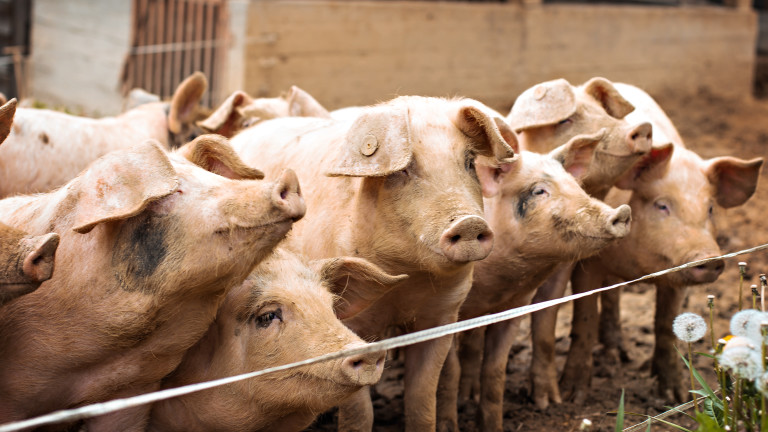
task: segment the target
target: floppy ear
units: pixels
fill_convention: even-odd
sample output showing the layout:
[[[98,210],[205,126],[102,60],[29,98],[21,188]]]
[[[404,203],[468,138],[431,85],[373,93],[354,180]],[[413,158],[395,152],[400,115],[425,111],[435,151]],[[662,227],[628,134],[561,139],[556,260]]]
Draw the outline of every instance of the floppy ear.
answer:
[[[747,161],[733,157],[717,157],[709,160],[706,172],[708,179],[716,187],[716,193],[715,197],[718,204],[725,208],[729,208],[741,205],[747,201],[755,192],[759,177],[760,170],[763,162],[763,158],[757,158]]]
[[[339,297],[334,307],[337,317],[342,320],[353,317],[367,308],[386,293],[397,283],[407,278],[405,274],[395,276],[387,273],[377,266],[362,258],[350,257],[339,257],[329,259],[313,261],[310,265],[318,271],[322,279],[329,284],[332,293]]]
[[[331,118],[330,113],[315,99],[307,92],[296,86],[292,86],[288,95],[287,98],[289,106],[289,112],[291,116],[302,117],[310,117]]]
[[[209,133],[216,133],[229,138],[233,136],[241,128],[244,119],[240,112],[239,108],[247,105],[253,102],[253,99],[246,93],[238,90],[233,93],[207,118],[196,123],[201,128]]]
[[[264,179],[264,174],[259,170],[251,167],[245,164],[231,146],[229,142],[225,137],[214,134],[201,135],[191,142],[179,148],[176,152],[195,164],[211,172],[234,180],[255,179]]]
[[[595,77],[586,82],[583,86],[585,93],[591,96],[599,102],[608,114],[615,118],[622,119],[636,108],[620,94],[615,88],[612,82],[604,78],[599,77]]]
[[[644,156],[615,182],[616,188],[629,190],[634,189],[639,183],[653,180],[664,175],[668,166],[674,147],[673,143],[669,143],[659,146],[654,146],[648,154]]]
[[[605,129],[602,129],[596,133],[591,135],[578,135],[573,137],[565,144],[552,150],[549,155],[562,164],[566,171],[578,180],[582,180],[588,172],[593,160],[594,153],[598,145],[601,141],[605,133]]]
[[[520,164],[521,156],[513,159],[512,162],[500,164],[496,166],[489,161],[478,158],[475,164],[476,172],[482,188],[483,196],[489,198],[496,196],[500,192],[503,179],[512,172],[518,170]]]
[[[468,100],[469,104],[459,108],[455,123],[458,129],[471,138],[478,144],[475,148],[479,155],[485,156],[494,160],[497,165],[511,162],[519,148],[517,137],[506,121],[487,112],[483,109],[473,105]]]
[[[575,113],[577,108],[574,90],[570,83],[564,79],[558,79],[538,84],[524,91],[516,100],[507,119],[513,130],[517,132],[523,130],[555,124],[570,117]]]
[[[172,133],[177,134],[181,132],[183,124],[195,121],[196,112],[203,95],[207,88],[207,80],[204,74],[198,71],[186,78],[177,88],[172,98],[168,118],[169,129]]]
[[[179,181],[168,157],[155,140],[146,140],[132,149],[111,152],[94,162],[79,176],[71,183],[70,190],[76,201],[73,230],[79,233],[86,233],[92,230],[97,224],[129,218],[142,212],[149,204],[178,190]]]
[[[22,268],[24,275],[34,282],[42,282],[51,278],[54,268],[54,263],[55,253],[59,244],[60,236],[55,233],[49,233],[43,235],[25,238],[24,241],[29,247],[28,251],[23,261]]]
[[[352,124],[340,146],[339,153],[332,167],[325,175],[332,176],[345,176],[370,177],[385,176],[403,169],[410,163],[412,156],[412,146],[410,134],[410,122],[407,110],[403,108],[385,107],[369,107]]]
[[[16,109],[17,103],[16,97],[0,106],[0,144],[4,141],[10,133],[12,124]]]

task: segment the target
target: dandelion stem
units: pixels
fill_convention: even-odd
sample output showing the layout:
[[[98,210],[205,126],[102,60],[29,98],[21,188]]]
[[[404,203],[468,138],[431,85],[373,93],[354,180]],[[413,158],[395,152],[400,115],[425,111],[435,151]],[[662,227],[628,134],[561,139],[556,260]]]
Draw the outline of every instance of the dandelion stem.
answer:
[[[747,263],[745,262],[739,262],[738,265],[739,265],[740,275],[739,293],[738,304],[738,309],[740,312],[743,308],[743,282],[744,280],[746,267]]]
[[[708,302],[707,302],[709,310],[710,326],[710,330],[711,348],[713,351],[716,350],[715,334],[714,327],[714,301],[715,295],[708,295]]]
[[[752,297],[752,309],[757,310],[757,305],[756,307],[758,294],[757,285],[752,284],[754,285],[751,285]]]
[[[693,364],[692,343],[690,342],[687,343],[688,349],[688,366],[690,378],[692,392],[694,404],[694,410],[697,416],[699,412],[698,405],[698,400],[696,392],[695,394],[696,387],[695,389],[695,384],[693,372]]]

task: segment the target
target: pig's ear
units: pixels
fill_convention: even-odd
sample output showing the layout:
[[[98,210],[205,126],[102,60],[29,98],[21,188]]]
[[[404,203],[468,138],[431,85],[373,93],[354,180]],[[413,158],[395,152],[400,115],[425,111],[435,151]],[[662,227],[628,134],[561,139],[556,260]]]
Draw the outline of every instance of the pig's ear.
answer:
[[[604,78],[599,77],[595,77],[586,82],[583,86],[585,93],[591,96],[598,101],[609,115],[616,118],[621,119],[631,112],[636,108],[617,91],[612,82]]]
[[[388,175],[403,169],[410,163],[412,156],[412,146],[410,132],[410,123],[407,110],[388,107],[372,107],[365,110],[354,122],[349,129],[339,150],[339,154],[331,169],[325,174],[332,176],[379,177]]]
[[[517,170],[520,164],[520,156],[510,162],[496,165],[489,160],[478,159],[475,164],[476,173],[481,184],[483,196],[489,198],[495,196],[500,192],[503,179],[513,171]]]
[[[738,206],[744,203],[752,196],[756,189],[763,160],[762,158],[757,158],[747,161],[732,157],[717,157],[709,160],[706,172],[708,179],[716,187],[716,200],[719,205],[725,208],[729,208]]]
[[[196,123],[201,128],[209,133],[216,133],[229,138],[233,136],[239,129],[242,126],[243,118],[239,110],[240,107],[247,105],[253,102],[252,98],[244,92],[238,90],[233,93],[207,118]]]
[[[255,179],[264,179],[264,174],[259,170],[246,165],[232,147],[229,142],[225,137],[214,134],[201,135],[191,142],[179,148],[176,152],[195,164],[211,172],[234,180]]]
[[[24,238],[24,242],[29,246],[29,251],[23,261],[22,268],[23,273],[32,281],[37,282],[42,282],[51,278],[54,267],[54,263],[55,253],[59,244],[60,236],[55,233],[50,233],[39,236]]]
[[[183,124],[192,123],[195,119],[198,107],[203,95],[207,88],[207,80],[204,74],[198,71],[186,78],[177,88],[172,98],[170,105],[170,110],[168,116],[168,125],[169,129],[172,133],[177,134],[181,132]]]
[[[549,155],[562,164],[565,170],[578,180],[582,180],[589,170],[591,165],[596,148],[603,138],[605,130],[603,129],[592,135],[579,135],[572,138],[565,144],[552,150]]]
[[[10,133],[13,120],[15,113],[17,104],[17,100],[14,98],[0,106],[0,144],[4,141]]]
[[[292,86],[287,98],[289,106],[289,115],[297,117],[310,117],[331,118],[330,113],[315,99],[307,92],[296,86]]]
[[[129,218],[140,213],[152,202],[169,195],[178,189],[179,181],[167,155],[156,141],[148,140],[137,145],[132,149],[111,152],[94,162],[68,186],[75,203],[73,230],[79,233],[86,233],[92,230],[97,224]]]
[[[619,178],[615,184],[616,188],[630,190],[636,188],[638,184],[659,178],[665,174],[675,146],[671,143],[652,147],[651,151],[640,159],[637,163]]]
[[[512,128],[517,132],[523,130],[555,124],[572,116],[576,111],[577,107],[575,93],[570,83],[563,78],[538,84],[528,89],[518,96],[507,118]]]
[[[468,105],[460,108],[455,123],[458,129],[478,143],[475,148],[480,155],[492,158],[496,164],[510,163],[519,149],[517,137],[508,124],[502,119],[476,106]]]
[[[362,258],[350,257],[340,257],[315,261],[309,264],[319,272],[322,279],[330,285],[331,292],[338,297],[334,308],[339,319],[347,319],[360,313],[385,294],[397,283],[407,278],[405,274],[395,276],[387,273],[377,266]]]

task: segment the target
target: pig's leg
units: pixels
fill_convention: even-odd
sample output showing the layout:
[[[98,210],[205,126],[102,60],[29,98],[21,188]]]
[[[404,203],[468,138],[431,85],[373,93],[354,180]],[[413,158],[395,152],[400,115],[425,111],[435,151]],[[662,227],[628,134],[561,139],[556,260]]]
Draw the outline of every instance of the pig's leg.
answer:
[[[436,398],[437,386],[442,367],[452,343],[453,336],[444,336],[437,339],[408,346],[405,349],[405,375],[404,398],[406,425],[406,431],[412,432],[419,431],[431,431],[436,429]]]
[[[655,321],[654,325],[655,335],[655,346],[652,361],[651,374],[657,377],[657,389],[660,396],[666,400],[675,401],[689,400],[689,396],[682,384],[682,362],[679,355],[675,349],[675,337],[672,328],[672,322],[679,313],[687,291],[687,287],[670,287],[657,285]]]
[[[372,430],[373,426],[373,409],[370,394],[370,389],[368,385],[359,390],[339,405],[338,416],[338,431],[348,432],[368,432]]]
[[[481,373],[481,398],[478,412],[480,429],[484,431],[503,431],[503,402],[506,379],[506,369],[510,350],[514,341],[519,322],[519,318],[490,325],[486,329],[485,345]]]
[[[457,344],[460,344],[460,338],[456,334],[442,369],[438,384],[437,395],[437,430],[441,432],[458,432],[458,426],[457,397],[459,389],[458,385],[461,367],[459,361]]]
[[[458,351],[461,368],[461,375],[459,387],[459,401],[465,401],[479,396],[481,363],[484,344],[486,327],[482,327],[464,332],[459,339]]]
[[[598,334],[599,340],[603,347],[603,353],[601,356],[607,364],[608,368],[607,372],[615,371],[618,366],[622,363],[630,362],[629,356],[623,345],[623,340],[621,331],[620,310],[621,288],[617,288],[610,291],[607,291],[600,294],[600,322]],[[604,283],[607,285],[616,283],[617,281],[612,280]]]
[[[549,402],[560,403],[561,399],[558,386],[557,371],[555,360],[555,332],[557,317],[557,307],[551,307],[544,310],[533,313],[531,317],[532,337],[532,355],[530,371],[531,377],[532,395],[538,409],[547,409]],[[563,297],[573,264],[561,264],[551,277],[539,287],[533,300],[534,303]]]
[[[597,295],[592,295],[574,301],[571,334],[571,343],[567,359],[560,382],[561,390],[566,398],[578,404],[583,403],[589,389],[592,373],[593,360],[592,351],[597,342],[597,328],[598,324]],[[587,261],[579,262],[574,268],[572,278],[572,290],[574,294],[588,291],[600,287],[603,279],[602,273]]]

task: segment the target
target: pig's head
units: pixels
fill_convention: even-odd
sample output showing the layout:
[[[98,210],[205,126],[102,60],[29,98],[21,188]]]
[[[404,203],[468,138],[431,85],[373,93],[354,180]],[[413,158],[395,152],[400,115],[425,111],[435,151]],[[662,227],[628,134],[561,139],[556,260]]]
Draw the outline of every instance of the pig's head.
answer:
[[[329,112],[307,92],[296,86],[292,86],[288,92],[276,98],[263,98],[253,99],[245,92],[237,91],[232,94],[207,118],[198,122],[198,126],[208,133],[216,133],[228,137],[232,137],[239,131],[261,121],[281,117],[313,117],[330,118]]]
[[[476,156],[486,156],[501,167],[513,160],[517,146],[515,135],[500,116],[478,102],[466,99],[449,100],[417,97],[400,97],[387,103],[362,110],[350,127],[340,146],[340,154],[328,175],[362,178],[355,210],[360,217],[356,230],[361,239],[357,244],[367,244],[369,256],[376,255],[378,262],[388,262],[394,268],[413,267],[413,262],[429,272],[440,273],[486,257],[493,246],[493,234],[483,217],[482,196],[496,193],[499,185],[496,179],[479,179],[474,166]]]
[[[502,261],[533,260],[546,264],[584,258],[595,253],[610,242],[628,235],[631,210],[626,204],[614,209],[590,196],[581,188],[572,174],[591,162],[580,157],[583,151],[579,143],[571,142],[553,151],[556,157],[524,151],[505,171],[479,163],[477,169],[480,178],[494,176],[503,178],[499,195],[485,199],[485,213],[496,235],[496,245],[492,256]],[[586,144],[594,146],[594,140]],[[506,266],[503,261],[498,266]]]
[[[408,276],[391,276],[364,259],[344,257],[315,261],[307,265],[296,255],[279,248],[255,269],[244,283],[232,289],[220,307],[216,320],[207,333],[187,354],[181,365],[166,381],[165,386],[169,387],[240,374],[303,360],[366,344],[338,319],[353,316],[388,291],[394,284]],[[261,376],[156,405],[152,417],[152,426],[164,430],[204,430],[221,429],[241,431],[285,429],[300,430],[310,424],[316,415],[333,407],[363,386],[377,383],[382,373],[385,353],[378,352],[333,360]],[[182,418],[191,414],[192,422]]]
[[[14,98],[4,103],[0,107],[0,144],[5,140],[10,133],[12,124],[16,109],[17,104],[17,100]]]
[[[594,196],[604,195],[617,179],[642,156],[650,150],[652,129],[650,123],[631,124],[625,119],[626,115],[634,110],[634,106],[621,96],[610,81],[603,78],[593,78],[576,88],[562,79],[541,83],[523,92],[516,101],[507,119],[518,134],[521,148],[539,153],[545,153],[573,139],[584,139],[597,141],[594,151],[594,163],[586,166],[584,171],[574,173],[588,193]]]
[[[657,146],[617,182],[617,187],[632,190],[630,202],[634,219],[630,235],[620,242],[620,247],[630,252],[632,263],[617,263],[618,266],[634,266],[636,271],[646,274],[688,262],[720,255],[720,250],[716,242],[717,224],[725,209],[741,205],[749,199],[755,191],[763,158],[758,158],[748,161],[732,157],[720,157],[703,160],[695,153],[682,147],[667,144]],[[661,277],[667,285],[687,285],[713,282],[718,278],[724,267],[723,261],[714,261]]]
[[[38,236],[30,236],[21,231],[4,224],[0,223],[0,306],[15,298],[33,291],[39,287],[41,283],[51,278],[54,267],[54,256],[59,243],[59,236],[55,233],[50,233]]]

